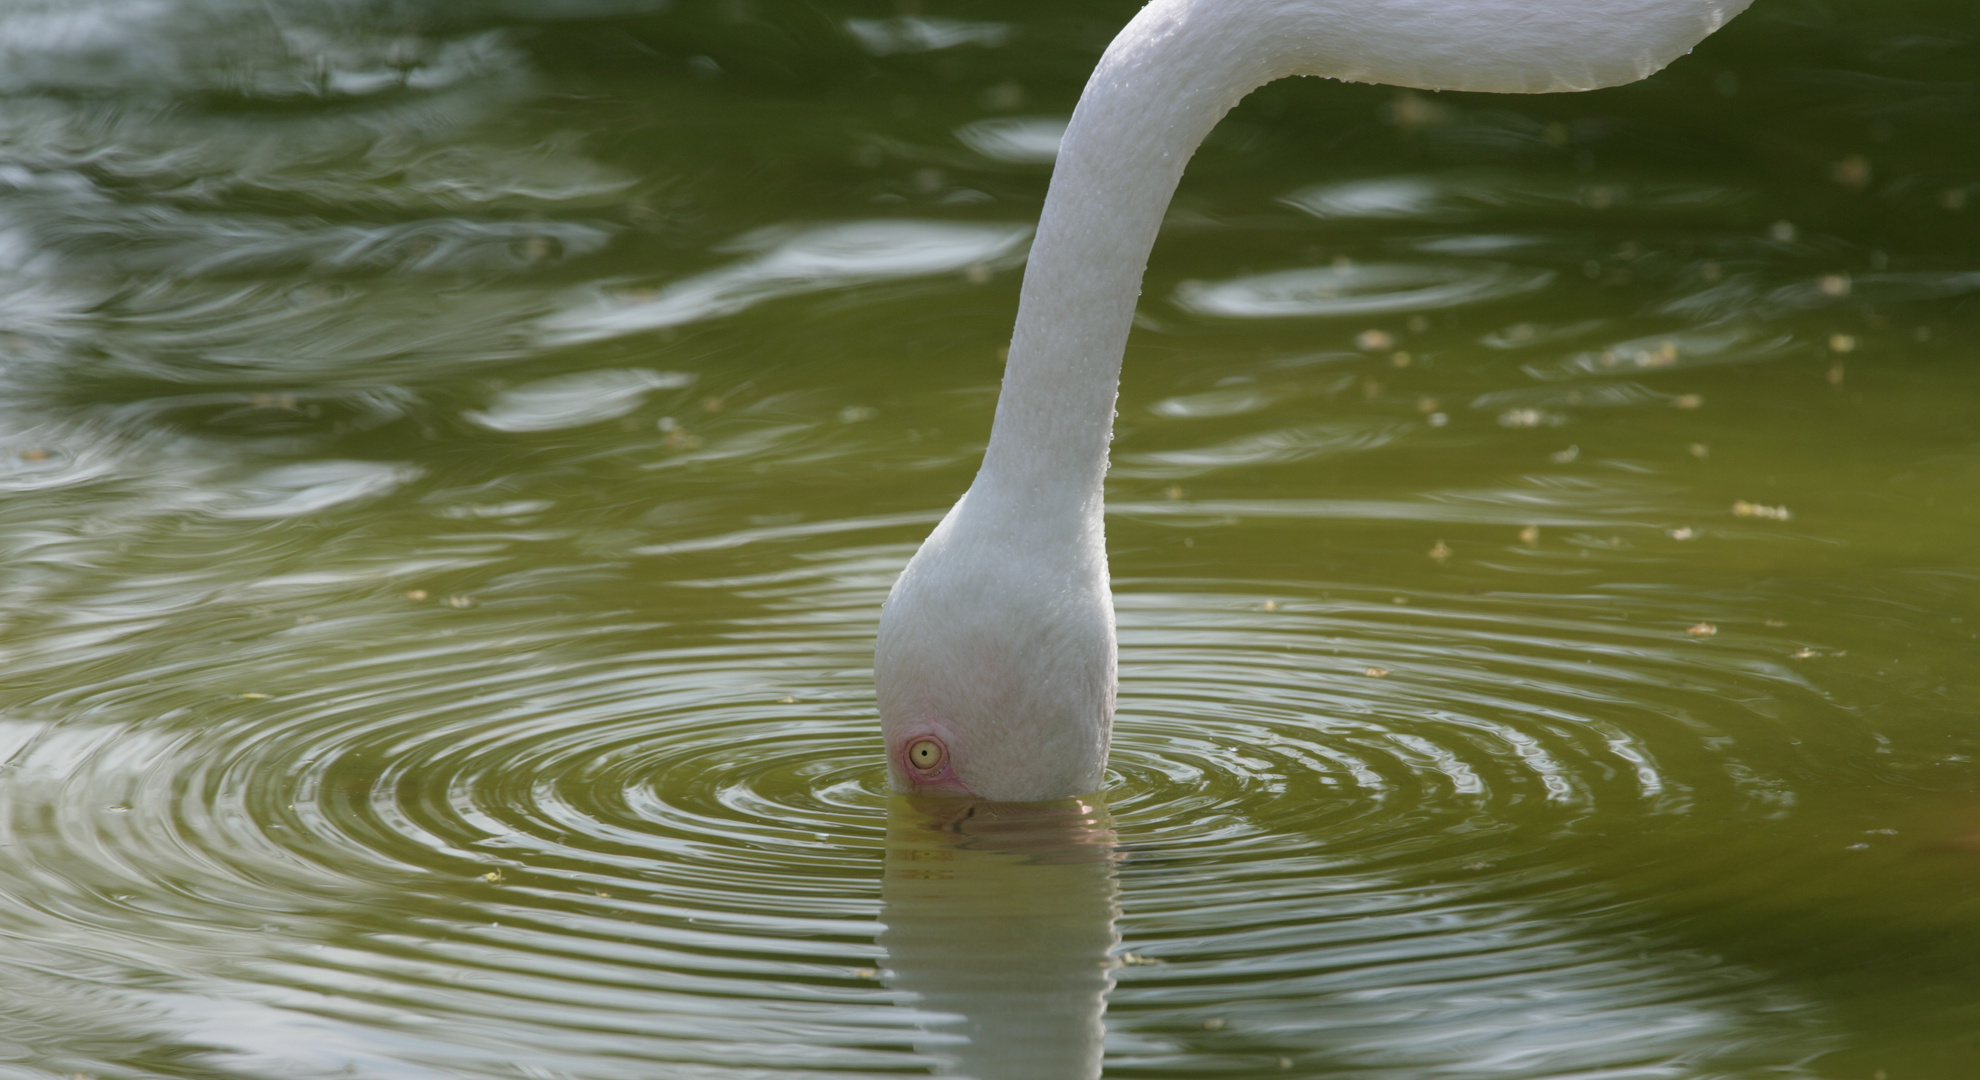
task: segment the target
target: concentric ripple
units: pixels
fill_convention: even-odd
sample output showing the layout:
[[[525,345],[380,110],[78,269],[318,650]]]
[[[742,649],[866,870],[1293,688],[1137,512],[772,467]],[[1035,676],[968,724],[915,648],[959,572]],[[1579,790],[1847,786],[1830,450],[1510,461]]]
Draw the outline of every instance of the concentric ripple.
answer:
[[[75,1024],[101,1027],[107,1047],[153,1044],[220,1072],[310,1074],[348,1067],[463,1077],[582,1058],[590,1075],[743,1075],[897,1071],[932,1059],[1019,1070],[967,1033],[1033,1025],[1036,994],[1061,1002],[1058,1062],[1094,1056],[1104,1006],[1109,1069],[1156,1074],[1243,1071],[1268,1060],[1398,1078],[1461,1066],[1469,1076],[1536,1077],[1607,1068],[1661,1076],[1678,1060],[1781,1067],[1807,1053],[1819,1010],[1710,952],[1678,944],[1645,952],[1647,909],[1586,877],[1595,822],[1750,818],[1793,797],[1792,784],[1725,736],[1723,699],[1743,693],[1755,725],[1783,706],[1820,715],[1820,695],[1782,664],[1709,652],[1661,627],[1607,624],[1575,601],[1390,596],[1342,586],[1122,583],[1123,699],[1109,791],[1113,830],[1066,839],[940,823],[947,811],[888,802],[864,654],[880,592],[905,549],[892,545],[810,558],[807,568],[706,583],[760,605],[689,646],[617,650],[602,643],[651,637],[651,626],[588,625],[479,608],[426,635],[352,617],[332,634],[331,659],[242,693],[239,678],[277,663],[278,642],[206,668],[200,696],[168,709],[161,689],[191,673],[156,670],[100,687],[72,704],[91,724],[9,722],[0,751],[10,773],[0,812],[15,843],[3,912],[9,940],[35,944],[0,967],[9,994],[43,993],[46,1013],[5,1022],[10,1045],[63,1047],[62,1067],[119,1075],[114,1057],[76,1058]],[[882,886],[902,874],[936,888]]]
[[[43,873],[8,882],[10,932],[58,950],[68,940],[105,963],[168,972],[177,992],[230,997],[223,984],[248,978],[272,1013],[249,1026],[183,1029],[178,1016],[127,1037],[175,1044],[215,1068],[248,1072],[384,1067],[353,1048],[456,1075],[494,1075],[532,1058],[548,1069],[581,1030],[585,1056],[647,1071],[659,1065],[745,1068],[788,1040],[793,1017],[826,1032],[797,1051],[808,1067],[888,1068],[892,1012],[871,1008],[885,993],[851,971],[874,964],[874,881],[885,803],[870,725],[852,720],[848,686],[816,685],[818,671],[799,668],[767,694],[759,648],[555,660],[556,636],[520,634],[384,652],[320,670],[324,688],[209,704],[200,724],[14,731],[6,806],[13,834],[35,836],[29,862]],[[147,1003],[151,990],[103,989],[123,1005]],[[6,1032],[9,1041],[34,1047],[34,1028]],[[41,1034],[58,1037],[68,1020],[49,1021]],[[7,964],[10,983],[33,976]]]

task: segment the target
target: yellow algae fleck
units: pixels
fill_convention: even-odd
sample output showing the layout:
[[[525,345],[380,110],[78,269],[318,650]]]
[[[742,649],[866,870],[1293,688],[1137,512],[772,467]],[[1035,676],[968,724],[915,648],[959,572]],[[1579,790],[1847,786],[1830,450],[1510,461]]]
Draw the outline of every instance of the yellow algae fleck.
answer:
[[[1755,517],[1780,521],[1790,520],[1791,514],[1786,506],[1770,506],[1739,500],[1733,504],[1732,512],[1737,517]]]

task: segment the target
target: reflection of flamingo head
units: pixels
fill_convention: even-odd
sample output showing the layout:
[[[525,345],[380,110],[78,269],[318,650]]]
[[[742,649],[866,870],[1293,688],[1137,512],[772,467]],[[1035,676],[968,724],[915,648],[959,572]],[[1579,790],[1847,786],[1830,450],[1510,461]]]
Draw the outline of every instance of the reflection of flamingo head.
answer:
[[[1115,836],[1104,804],[1097,799],[1018,804],[911,796],[890,801],[879,941],[886,953],[885,977],[892,988],[913,997],[916,1020],[928,1037],[918,1041],[941,1075],[989,1078],[1046,1077],[1089,1080],[1099,1077],[1106,1030],[1101,1019],[1116,970],[1118,895]]]

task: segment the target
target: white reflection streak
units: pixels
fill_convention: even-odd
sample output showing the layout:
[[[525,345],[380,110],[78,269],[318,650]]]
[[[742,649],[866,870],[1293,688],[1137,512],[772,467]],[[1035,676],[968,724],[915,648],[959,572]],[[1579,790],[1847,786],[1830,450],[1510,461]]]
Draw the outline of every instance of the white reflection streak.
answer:
[[[1278,202],[1323,220],[1408,220],[1434,222],[1466,221],[1497,212],[1525,210],[1648,211],[1679,215],[1733,205],[1745,196],[1737,190],[1706,184],[1585,179],[1544,179],[1508,170],[1460,170],[1442,175],[1401,175],[1316,184],[1282,196]]]
[[[1067,117],[1001,117],[981,120],[959,127],[955,133],[956,137],[973,150],[992,159],[1015,163],[1050,163],[1056,160],[1068,123]]]
[[[239,502],[216,511],[219,517],[245,519],[269,519],[301,516],[339,505],[383,496],[418,477],[423,471],[414,466],[379,462],[326,460],[283,465],[262,470],[238,488]]]
[[[884,281],[959,272],[975,267],[1004,267],[1022,261],[1022,246],[1032,230],[1027,226],[905,221],[866,221],[825,226],[794,232],[775,230],[750,235],[731,247],[760,253],[726,267],[690,277],[650,293],[597,294],[541,321],[542,338],[552,346],[592,341],[734,314],[770,299]]]
[[[543,379],[500,393],[487,409],[467,412],[464,417],[482,427],[511,434],[563,429],[621,417],[636,410],[650,391],[687,387],[694,379],[693,373],[625,369],[580,373]]]
[[[1223,468],[1279,465],[1318,456],[1364,452],[1384,446],[1412,430],[1413,425],[1396,422],[1345,422],[1299,426],[1242,436],[1215,445],[1185,449],[1120,454],[1112,475],[1128,478],[1179,478],[1193,476]]]
[[[1438,309],[1527,294],[1544,289],[1554,280],[1554,272],[1487,262],[1457,265],[1377,263],[1300,268],[1215,282],[1186,281],[1178,284],[1172,299],[1177,306],[1197,314],[1236,318],[1265,318],[1362,315]]]
[[[887,19],[848,19],[845,24],[847,31],[873,56],[934,51],[972,44],[987,47],[1002,46],[1013,32],[1010,24],[997,22],[974,22],[938,17],[899,16]]]

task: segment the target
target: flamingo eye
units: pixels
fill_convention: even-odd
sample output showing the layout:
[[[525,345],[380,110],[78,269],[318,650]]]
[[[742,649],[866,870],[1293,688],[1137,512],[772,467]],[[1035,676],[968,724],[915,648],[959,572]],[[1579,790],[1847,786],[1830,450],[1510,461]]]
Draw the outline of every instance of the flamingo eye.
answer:
[[[909,745],[908,758],[913,767],[922,772],[930,772],[940,767],[945,757],[945,751],[940,742],[930,738],[922,738]]]

